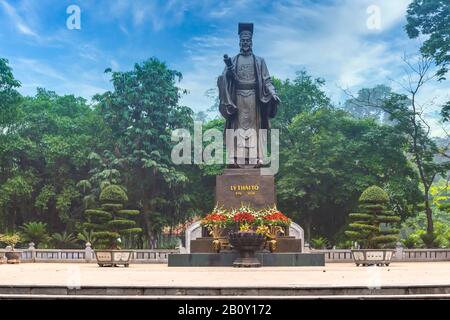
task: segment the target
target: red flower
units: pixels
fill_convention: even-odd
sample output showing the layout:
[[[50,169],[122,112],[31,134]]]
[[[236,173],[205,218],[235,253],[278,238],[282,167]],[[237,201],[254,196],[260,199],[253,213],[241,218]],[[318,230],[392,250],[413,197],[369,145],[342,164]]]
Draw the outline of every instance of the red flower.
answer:
[[[204,219],[205,222],[217,222],[226,221],[227,219],[225,215],[217,213],[209,213]]]
[[[245,222],[250,223],[254,221],[255,219],[255,217],[249,212],[238,212],[234,215],[233,220],[236,222]]]
[[[279,221],[287,223],[291,220],[283,214],[281,212],[277,211],[277,212],[272,213],[265,216],[264,219],[270,221]]]

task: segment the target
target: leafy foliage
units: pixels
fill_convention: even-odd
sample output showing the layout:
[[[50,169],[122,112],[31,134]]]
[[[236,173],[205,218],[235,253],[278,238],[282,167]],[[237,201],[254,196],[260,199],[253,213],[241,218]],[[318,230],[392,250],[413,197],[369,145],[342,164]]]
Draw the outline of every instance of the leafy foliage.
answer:
[[[121,210],[128,199],[126,192],[119,185],[109,185],[103,189],[100,195],[100,201],[102,205],[102,208],[96,209],[89,209],[84,212],[89,221],[83,225],[87,230],[92,231],[92,237],[95,237],[95,245],[98,247],[104,247],[112,249],[115,249],[119,247],[119,237],[130,236],[138,234],[142,232],[142,229],[136,227],[136,222],[130,219],[127,219],[123,216],[135,216],[140,212],[136,210]],[[82,234],[79,238],[87,240],[91,235]]]
[[[36,249],[40,244],[44,244],[50,240],[50,238],[47,232],[47,224],[42,222],[29,222],[24,224],[24,225],[20,227],[21,233],[21,237],[24,241],[29,242],[34,242]]]
[[[393,212],[387,211],[386,207],[389,201],[388,195],[384,190],[377,186],[371,186],[362,193],[359,199],[361,213],[351,213],[349,216],[351,222],[348,229],[345,233],[350,239],[358,242],[364,249],[374,249],[382,247],[392,247],[398,239],[398,229],[391,228],[387,225],[397,224],[400,220],[399,216],[394,216]]]
[[[424,56],[433,58],[436,64],[440,68],[436,74],[443,79],[448,70],[448,65],[450,62],[450,18],[450,4],[448,1],[436,0],[414,0],[409,5],[407,11],[407,22],[406,29],[407,33],[410,38],[417,38],[421,35],[428,36],[421,48],[421,52]]]

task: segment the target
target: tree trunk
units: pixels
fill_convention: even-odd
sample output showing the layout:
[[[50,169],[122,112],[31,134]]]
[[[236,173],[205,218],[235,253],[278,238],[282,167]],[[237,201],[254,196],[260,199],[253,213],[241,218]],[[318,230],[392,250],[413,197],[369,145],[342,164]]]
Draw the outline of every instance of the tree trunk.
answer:
[[[429,195],[429,190],[427,189],[425,189],[425,209],[427,220],[427,234],[428,234],[432,235],[434,231],[434,227],[432,214],[432,210],[430,206]]]
[[[304,228],[305,234],[305,242],[310,243],[311,237],[311,220],[312,220],[310,215],[308,215],[305,219],[305,230]]]

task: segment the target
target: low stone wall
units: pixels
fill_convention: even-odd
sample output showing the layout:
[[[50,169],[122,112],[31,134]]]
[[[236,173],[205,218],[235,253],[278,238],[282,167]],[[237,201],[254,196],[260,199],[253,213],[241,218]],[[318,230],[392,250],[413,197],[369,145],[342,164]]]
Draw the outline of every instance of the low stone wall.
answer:
[[[393,260],[400,262],[405,262],[446,261],[450,261],[450,249],[404,249],[400,247],[395,248],[395,252]],[[325,262],[353,262],[352,254],[350,249],[339,249],[321,250],[317,250],[311,249],[310,252],[323,253],[325,254]]]
[[[21,262],[25,263],[29,262],[50,263],[96,263],[95,251],[89,246],[84,249],[36,249],[32,246],[27,249],[18,249],[14,250],[21,253]],[[131,263],[167,263],[169,254],[175,253],[179,253],[179,250],[159,249],[152,250],[148,249],[149,250],[133,250],[133,255]],[[6,249],[2,249],[0,252],[0,258],[3,258],[6,251]]]
[[[85,249],[35,249],[33,245],[26,249],[16,249],[16,251],[21,252],[21,261],[25,263],[29,262],[56,263],[96,263],[95,252],[88,244]],[[450,249],[404,249],[401,247],[396,247],[393,261],[403,262],[450,261]],[[168,263],[168,254],[177,254],[181,251],[177,249],[146,249],[142,250],[134,250],[131,263]],[[350,249],[340,249],[318,250],[310,249],[310,253],[323,253],[325,256],[325,262],[353,262],[352,254]],[[6,249],[0,249],[0,259],[3,259]]]

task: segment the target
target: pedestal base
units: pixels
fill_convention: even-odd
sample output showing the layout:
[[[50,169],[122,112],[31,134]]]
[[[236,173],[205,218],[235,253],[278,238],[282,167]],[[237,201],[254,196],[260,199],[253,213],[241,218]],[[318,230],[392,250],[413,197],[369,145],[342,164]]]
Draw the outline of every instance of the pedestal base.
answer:
[[[234,251],[228,251],[230,252],[212,253],[202,253],[180,254],[170,254],[168,257],[168,266],[171,267],[232,267],[234,261],[240,257],[238,252]],[[275,253],[257,252],[256,257],[260,262],[262,267],[269,266],[325,266],[325,256],[321,253]]]

